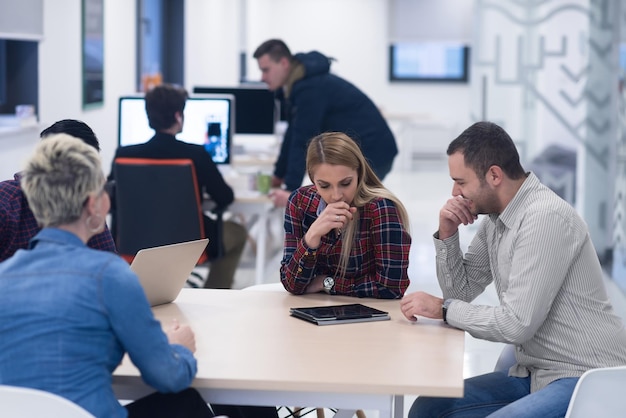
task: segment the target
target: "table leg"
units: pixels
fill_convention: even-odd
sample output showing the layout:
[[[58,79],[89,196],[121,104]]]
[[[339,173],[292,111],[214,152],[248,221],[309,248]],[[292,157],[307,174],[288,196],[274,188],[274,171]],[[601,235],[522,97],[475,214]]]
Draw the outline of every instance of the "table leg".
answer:
[[[267,243],[268,215],[269,211],[265,210],[260,213],[257,221],[258,229],[258,233],[256,249],[255,278],[255,285],[262,284],[264,280],[266,259],[267,255],[266,247]]]
[[[394,418],[403,418],[404,410],[404,395],[395,395],[397,396],[394,396],[393,404]]]

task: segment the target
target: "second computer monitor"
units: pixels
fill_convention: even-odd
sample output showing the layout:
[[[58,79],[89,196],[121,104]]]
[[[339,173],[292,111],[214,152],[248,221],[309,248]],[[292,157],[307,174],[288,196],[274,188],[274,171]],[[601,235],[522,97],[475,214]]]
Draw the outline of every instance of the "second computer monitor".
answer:
[[[274,93],[263,87],[210,87],[198,86],[193,89],[193,93],[206,94],[229,94],[234,96],[236,101],[235,118],[235,133],[240,134],[273,134],[276,121],[278,117],[278,106],[274,97]]]

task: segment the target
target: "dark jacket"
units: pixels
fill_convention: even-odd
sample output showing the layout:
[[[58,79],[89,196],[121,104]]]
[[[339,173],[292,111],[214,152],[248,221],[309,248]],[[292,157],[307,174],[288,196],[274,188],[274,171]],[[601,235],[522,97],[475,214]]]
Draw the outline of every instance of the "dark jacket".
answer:
[[[315,51],[307,53],[299,53],[294,56],[295,60],[304,66],[305,76],[291,85],[289,96],[282,99],[287,108],[288,128],[285,134],[279,157],[276,163],[274,175],[283,179],[288,190],[294,190],[300,186],[305,172],[306,147],[310,139],[323,132],[336,131],[346,133],[360,145],[363,153],[374,169],[391,164],[398,151],[393,134],[377,107],[366,95],[348,81],[329,73],[331,61],[321,53]]]
[[[199,190],[207,193],[215,203],[218,210],[223,210],[235,200],[233,191],[223,178],[208,152],[200,145],[186,143],[178,140],[173,135],[158,133],[146,143],[136,145],[121,147],[116,150],[115,158],[119,157],[138,158],[171,159],[178,159],[187,158],[193,161],[196,172]],[[113,166],[108,180],[114,180]]]

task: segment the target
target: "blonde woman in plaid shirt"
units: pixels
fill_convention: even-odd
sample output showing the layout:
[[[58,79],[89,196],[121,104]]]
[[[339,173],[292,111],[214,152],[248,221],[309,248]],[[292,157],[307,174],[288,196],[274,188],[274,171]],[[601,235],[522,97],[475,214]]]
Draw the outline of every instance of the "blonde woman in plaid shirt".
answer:
[[[402,204],[390,191],[386,189],[368,164],[356,142],[344,133],[332,132],[315,136],[307,147],[306,169],[313,184],[296,189],[290,196],[285,215],[285,238],[284,253],[280,268],[281,281],[287,291],[296,294],[312,293],[325,291],[330,294],[391,299],[402,298],[409,284],[407,269],[411,241],[407,211]]]

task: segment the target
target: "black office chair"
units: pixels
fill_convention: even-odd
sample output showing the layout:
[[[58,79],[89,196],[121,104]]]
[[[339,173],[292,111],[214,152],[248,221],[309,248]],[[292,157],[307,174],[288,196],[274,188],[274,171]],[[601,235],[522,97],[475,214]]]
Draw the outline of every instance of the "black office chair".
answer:
[[[119,254],[130,262],[140,249],[205,238],[205,229],[201,197],[197,185],[194,163],[189,159],[160,159],[116,158],[114,165],[114,202],[112,231]],[[216,225],[218,245],[221,249],[222,235],[222,222],[221,213],[217,213]],[[205,252],[197,264],[201,264],[221,254],[215,254],[211,257]]]

